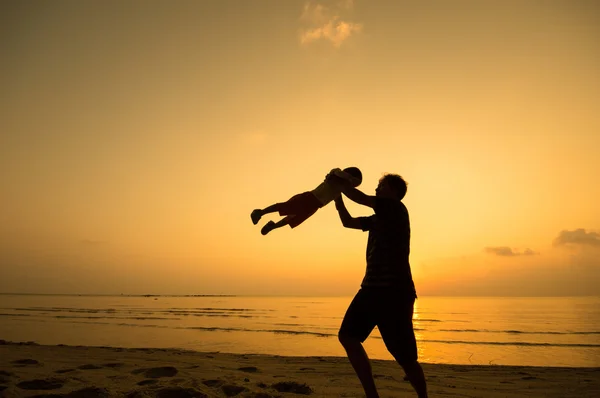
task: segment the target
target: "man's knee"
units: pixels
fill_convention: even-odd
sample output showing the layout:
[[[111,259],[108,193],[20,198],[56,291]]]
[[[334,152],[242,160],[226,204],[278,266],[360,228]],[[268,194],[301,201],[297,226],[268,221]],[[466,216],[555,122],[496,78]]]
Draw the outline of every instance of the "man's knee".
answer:
[[[406,375],[410,377],[411,375],[418,374],[422,372],[422,368],[417,360],[409,360],[407,361],[397,361],[403,369],[405,371]]]
[[[342,333],[338,333],[338,339],[339,341],[344,347],[356,345],[361,343],[360,340],[354,337]]]

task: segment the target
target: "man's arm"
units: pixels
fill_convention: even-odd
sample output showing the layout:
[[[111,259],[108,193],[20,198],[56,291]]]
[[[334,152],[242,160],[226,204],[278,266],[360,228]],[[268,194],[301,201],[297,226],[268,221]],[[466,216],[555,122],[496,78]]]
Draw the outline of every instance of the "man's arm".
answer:
[[[350,182],[332,173],[327,175],[326,180],[327,181],[340,187],[341,191],[350,199],[355,202],[359,204],[373,208],[375,207],[375,196],[370,196],[357,189],[352,186]]]
[[[366,206],[373,208],[375,207],[375,196],[370,196],[355,188],[349,185],[342,185],[342,191],[348,198],[357,203]]]
[[[340,219],[344,227],[348,228],[357,229],[362,229],[361,223],[359,219],[351,217],[345,205],[341,196],[341,195],[334,200],[336,208],[340,217]]]

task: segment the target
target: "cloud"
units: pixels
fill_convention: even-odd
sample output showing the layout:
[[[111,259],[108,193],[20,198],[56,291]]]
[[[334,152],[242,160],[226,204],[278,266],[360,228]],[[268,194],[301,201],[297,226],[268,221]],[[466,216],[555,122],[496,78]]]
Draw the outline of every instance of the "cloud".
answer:
[[[312,1],[306,2],[300,19],[305,26],[300,31],[299,41],[301,45],[306,45],[321,40],[327,40],[337,48],[352,36],[361,32],[363,28],[362,24],[351,21],[340,15],[351,12],[353,8],[353,0],[346,0],[344,1],[339,1],[330,7]]]
[[[577,245],[585,246],[600,247],[600,234],[593,232],[586,232],[585,229],[580,228],[572,231],[564,230],[560,232],[558,237],[554,239],[553,246],[558,247],[558,246]]]
[[[505,246],[498,247],[488,247],[484,248],[485,252],[499,256],[509,257],[516,256],[527,256],[539,254],[532,250],[533,249],[527,248],[521,252],[512,249],[512,248]]]
[[[418,264],[413,267],[417,292],[420,296],[434,295],[481,296],[600,296],[600,258],[595,251],[579,251],[575,253],[559,250],[549,252],[543,256],[512,256],[509,261],[496,262],[485,259],[486,254],[446,258],[429,259],[427,273]]]

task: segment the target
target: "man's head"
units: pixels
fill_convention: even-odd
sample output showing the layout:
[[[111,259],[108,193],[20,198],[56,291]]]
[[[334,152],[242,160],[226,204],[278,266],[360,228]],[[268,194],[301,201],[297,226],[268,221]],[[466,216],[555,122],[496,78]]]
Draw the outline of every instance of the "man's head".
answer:
[[[376,189],[376,196],[385,197],[389,197],[401,200],[403,199],[407,191],[407,184],[405,180],[400,176],[396,174],[385,174],[379,181],[378,187]]]
[[[344,172],[349,174],[356,179],[356,183],[352,184],[355,188],[361,184],[362,180],[362,174],[360,170],[356,167],[349,167],[342,170],[344,171]]]

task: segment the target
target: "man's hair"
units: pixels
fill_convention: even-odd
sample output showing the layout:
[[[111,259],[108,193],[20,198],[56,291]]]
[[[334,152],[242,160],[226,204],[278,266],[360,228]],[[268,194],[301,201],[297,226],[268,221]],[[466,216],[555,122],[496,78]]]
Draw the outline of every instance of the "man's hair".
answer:
[[[396,174],[385,174],[380,180],[380,182],[385,181],[395,193],[398,197],[398,199],[402,200],[407,192],[407,183],[400,175]]]
[[[345,172],[356,178],[361,182],[362,182],[362,174],[360,170],[356,167],[349,167],[342,170]]]

